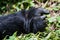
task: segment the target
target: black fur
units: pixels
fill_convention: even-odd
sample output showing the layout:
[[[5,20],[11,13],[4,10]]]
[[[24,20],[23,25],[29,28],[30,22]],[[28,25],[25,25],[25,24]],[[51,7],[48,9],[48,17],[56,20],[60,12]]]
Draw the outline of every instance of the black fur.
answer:
[[[46,26],[45,16],[42,15],[44,14],[48,14],[50,12],[48,10],[41,8],[35,8],[33,7],[28,10],[22,10],[14,14],[10,14],[6,16],[1,16],[0,19],[0,39],[4,38],[6,35],[11,35],[15,32],[18,31],[18,35],[22,33],[32,33],[30,32],[35,33],[39,31],[44,31],[44,30]]]

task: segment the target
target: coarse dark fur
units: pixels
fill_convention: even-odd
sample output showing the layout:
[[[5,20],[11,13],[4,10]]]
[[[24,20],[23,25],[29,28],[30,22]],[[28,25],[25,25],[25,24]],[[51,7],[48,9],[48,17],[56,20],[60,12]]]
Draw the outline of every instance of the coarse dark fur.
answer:
[[[10,14],[6,16],[1,16],[0,19],[0,39],[2,39],[7,35],[11,35],[15,32],[17,31],[18,33],[17,32],[18,35],[22,33],[35,33],[39,31],[44,31],[45,27],[46,27],[46,23],[45,16],[42,15],[44,14],[48,14],[49,12],[49,11],[43,8],[35,8],[33,7],[28,10],[22,10],[14,14]]]

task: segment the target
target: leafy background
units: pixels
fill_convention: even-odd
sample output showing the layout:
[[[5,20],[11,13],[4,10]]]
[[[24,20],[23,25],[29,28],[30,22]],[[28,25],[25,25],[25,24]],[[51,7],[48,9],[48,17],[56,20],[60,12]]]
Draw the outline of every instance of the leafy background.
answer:
[[[22,9],[24,9],[28,10],[30,6],[31,8],[31,6],[38,7],[42,7],[49,10],[50,12],[51,13],[45,16],[47,16],[46,20],[48,20],[47,25],[49,26],[46,27],[46,31],[42,32],[37,32],[36,34],[32,33],[26,34],[21,34],[20,36],[16,36],[17,32],[15,32],[11,37],[10,35],[9,39],[6,39],[7,35],[3,40],[60,40],[60,0],[0,0],[0,14],[4,15],[8,15],[9,14],[14,13]]]

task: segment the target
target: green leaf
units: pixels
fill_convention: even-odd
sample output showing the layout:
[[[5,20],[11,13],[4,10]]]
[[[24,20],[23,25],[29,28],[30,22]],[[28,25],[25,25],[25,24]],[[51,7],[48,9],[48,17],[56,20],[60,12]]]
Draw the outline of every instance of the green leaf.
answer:
[[[32,2],[30,2],[30,6],[34,6],[35,4]]]
[[[58,35],[59,37],[60,35],[60,29],[55,31]]]
[[[50,17],[52,18],[48,18],[49,23],[50,22],[52,22],[56,21],[56,17]]]
[[[56,18],[59,23],[60,23],[60,16],[59,16]]]
[[[26,0],[24,1],[31,2],[32,2],[32,0]]]
[[[55,7],[53,8],[51,8],[55,11],[59,10],[59,8]]]
[[[16,32],[11,36],[10,36],[8,40],[15,40],[17,32]]]

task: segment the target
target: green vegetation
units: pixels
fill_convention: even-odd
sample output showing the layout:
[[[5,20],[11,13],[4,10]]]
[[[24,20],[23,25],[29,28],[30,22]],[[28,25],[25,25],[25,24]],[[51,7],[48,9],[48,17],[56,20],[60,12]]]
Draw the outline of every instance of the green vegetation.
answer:
[[[12,36],[9,37],[9,39],[6,39],[7,36],[5,37],[4,40],[60,40],[60,0],[48,0],[48,1],[46,1],[46,3],[43,3],[44,0],[39,0],[37,1],[37,4],[35,5],[35,3],[34,4],[32,0],[8,0],[6,1],[6,0],[0,0],[0,14],[8,14],[8,13],[13,13],[18,11],[22,9],[29,9],[29,7],[31,7],[31,6],[35,6],[35,7],[43,7],[47,9],[50,10],[50,14],[49,15],[48,14],[46,19],[49,21],[47,22],[48,27],[46,27],[46,31],[45,32],[38,32],[39,33],[33,34],[33,33],[29,33],[29,34],[21,34],[20,36],[16,36],[17,32],[14,33]],[[42,6],[40,6],[41,4]],[[36,6],[36,5],[38,5]]]

